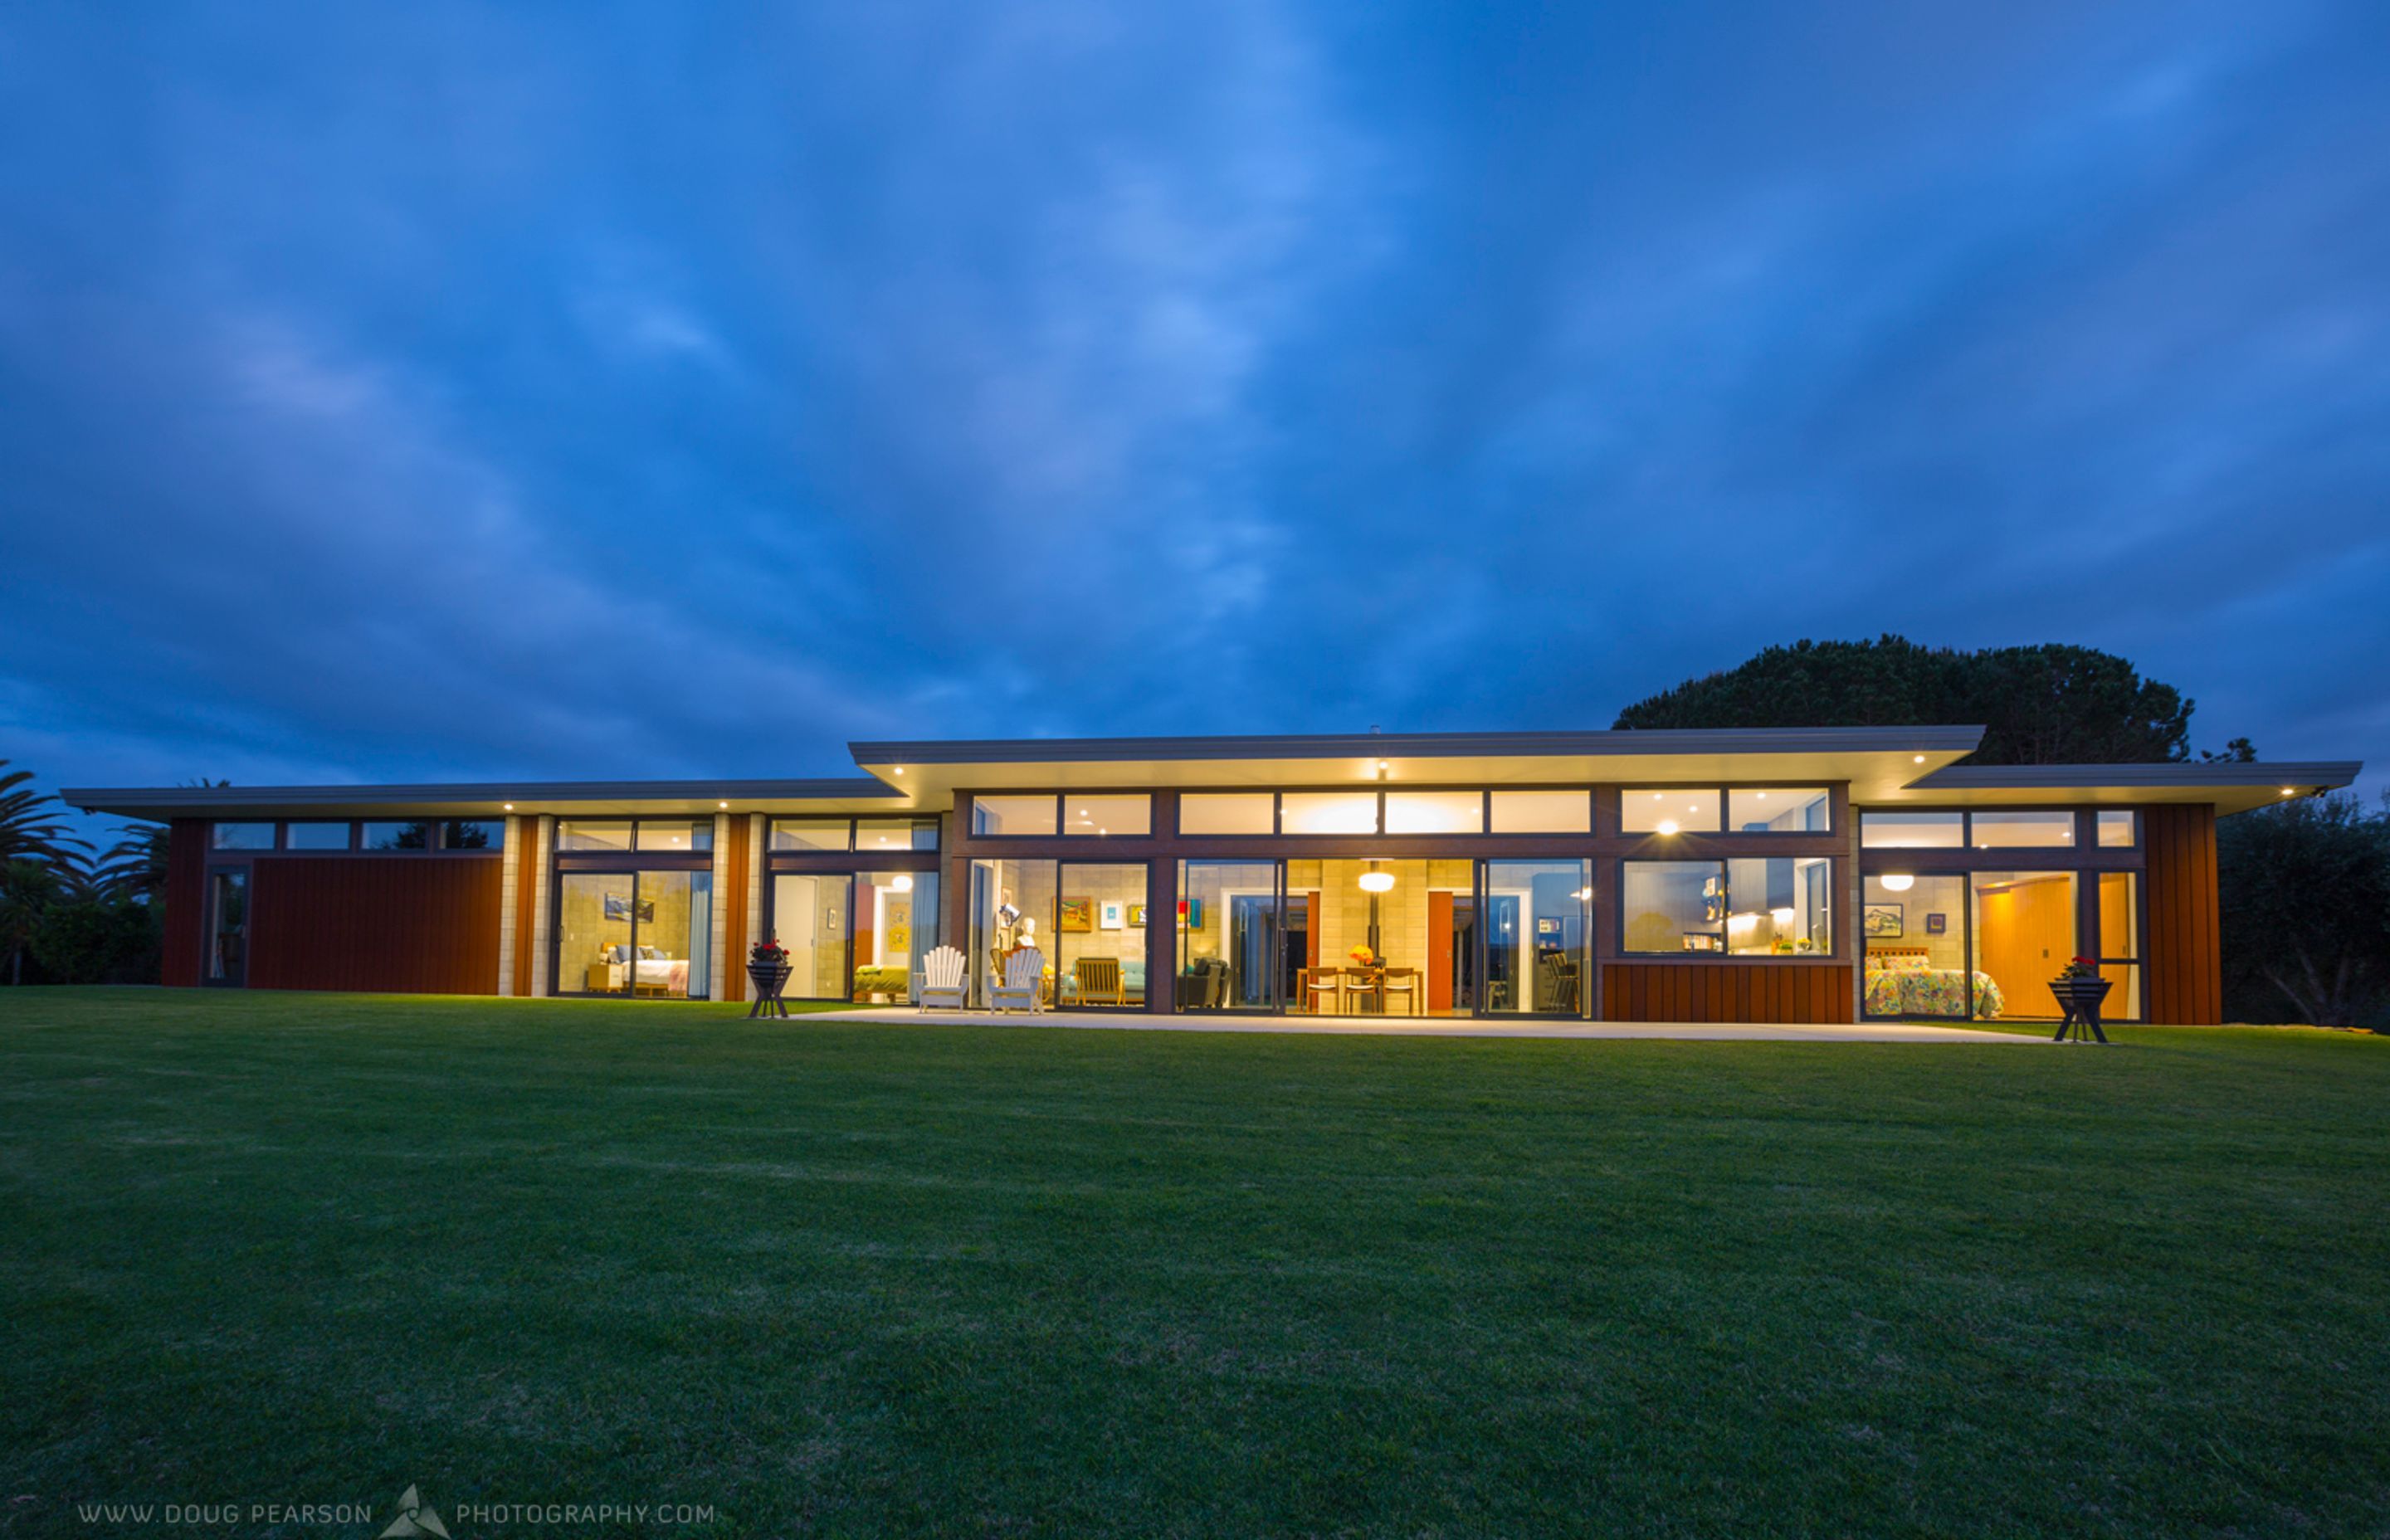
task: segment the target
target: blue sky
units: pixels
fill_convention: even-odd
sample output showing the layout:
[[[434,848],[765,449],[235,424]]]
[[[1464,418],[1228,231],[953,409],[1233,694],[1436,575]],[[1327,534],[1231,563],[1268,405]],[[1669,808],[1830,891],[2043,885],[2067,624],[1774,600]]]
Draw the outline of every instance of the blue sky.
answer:
[[[1962,647],[2062,639],[2112,648],[2198,698],[2197,742],[2251,735],[2269,758],[2390,754],[2390,6],[2307,5],[1191,6],[288,6],[13,4],[0,19],[0,753],[64,784],[836,773],[851,737],[1605,726],[1619,705],[1780,641],[1892,632]]]

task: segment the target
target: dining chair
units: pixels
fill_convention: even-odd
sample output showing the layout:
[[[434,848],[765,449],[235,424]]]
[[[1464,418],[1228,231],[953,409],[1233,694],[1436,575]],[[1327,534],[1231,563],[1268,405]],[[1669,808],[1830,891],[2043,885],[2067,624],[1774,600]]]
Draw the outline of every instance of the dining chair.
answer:
[[[1381,985],[1386,1009],[1391,1012],[1393,1006],[1393,996],[1398,995],[1404,997],[1405,1014],[1417,1015],[1420,990],[1419,969],[1409,967],[1390,967],[1384,970]]]
[[[1385,1008],[1387,970],[1381,968],[1360,969],[1356,968],[1346,973],[1345,993],[1348,999],[1357,1006],[1358,1000],[1355,997],[1375,999],[1379,1014],[1382,1014]]]
[[[1343,969],[1333,967],[1305,967],[1299,971],[1298,986],[1305,1000],[1306,1007],[1312,1014],[1341,1013],[1343,991]],[[1321,995],[1331,996],[1332,1011],[1323,1012],[1321,1006]]]

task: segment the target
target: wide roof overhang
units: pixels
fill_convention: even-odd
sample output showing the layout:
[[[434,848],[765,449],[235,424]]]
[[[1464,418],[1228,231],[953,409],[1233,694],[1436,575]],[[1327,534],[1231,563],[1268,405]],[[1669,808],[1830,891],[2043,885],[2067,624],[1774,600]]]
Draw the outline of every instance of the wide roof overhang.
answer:
[[[695,815],[723,810],[772,814],[893,814],[945,812],[957,790],[1403,786],[1667,785],[1848,783],[1855,802],[1888,805],[2203,802],[2228,813],[2350,784],[2363,768],[2358,762],[2029,766],[1960,765],[1983,735],[1976,725],[1554,733],[1304,735],[1301,736],[857,742],[849,746],[864,776],[785,780],[548,782],[366,786],[69,789],[62,799],[87,811],[146,818],[486,816],[511,813]]]

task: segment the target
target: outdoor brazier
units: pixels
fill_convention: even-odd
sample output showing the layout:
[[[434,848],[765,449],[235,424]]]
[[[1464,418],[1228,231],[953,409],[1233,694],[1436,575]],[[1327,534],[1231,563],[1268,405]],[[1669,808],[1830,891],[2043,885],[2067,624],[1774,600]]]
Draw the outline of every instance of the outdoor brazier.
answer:
[[[792,971],[787,950],[774,939],[755,943],[746,965],[754,992],[754,1000],[750,1011],[750,1019],[762,1015],[787,1018],[790,1014],[782,995]]]
[[[2113,983],[2098,975],[2096,959],[2076,956],[2049,986],[2062,1009],[2062,1022],[2052,1041],[2073,1041],[2108,1043],[2100,1022],[2100,1008]]]

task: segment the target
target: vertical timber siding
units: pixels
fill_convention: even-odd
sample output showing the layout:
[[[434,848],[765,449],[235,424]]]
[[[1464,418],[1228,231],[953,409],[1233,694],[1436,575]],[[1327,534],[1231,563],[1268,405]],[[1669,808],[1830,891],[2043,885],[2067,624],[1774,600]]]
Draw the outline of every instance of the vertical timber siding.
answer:
[[[165,985],[189,987],[200,984],[203,946],[205,869],[210,827],[205,819],[177,819],[171,821],[166,889],[163,894],[161,981]]]
[[[2149,806],[2143,814],[2149,931],[2143,945],[2148,1020],[2158,1024],[2217,1025],[2221,1020],[2220,927],[2214,807],[2201,803]]]
[[[726,817],[726,833],[716,841],[723,853],[723,871],[718,880],[722,891],[716,897],[724,911],[723,943],[724,963],[718,974],[715,998],[734,1002],[745,999],[747,987],[746,964],[749,945],[750,891],[752,884],[750,815],[738,814]]]
[[[547,857],[539,837],[545,820],[537,816],[525,815],[515,819],[514,844],[516,866],[512,995],[524,998],[540,992],[535,985],[546,962],[538,925],[538,898],[544,885],[540,876],[546,870]]]
[[[1602,1020],[1614,1021],[1739,1022],[1815,1024],[1844,1024],[1853,1020],[1852,975],[1842,963],[1771,962],[1745,964],[1612,961],[1604,963],[1601,975]]]
[[[345,990],[492,995],[495,989],[504,869],[499,860],[471,857],[380,858],[283,856],[253,863],[251,880],[249,984],[255,988]]]

